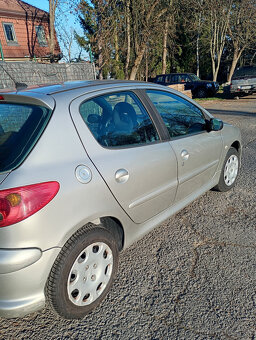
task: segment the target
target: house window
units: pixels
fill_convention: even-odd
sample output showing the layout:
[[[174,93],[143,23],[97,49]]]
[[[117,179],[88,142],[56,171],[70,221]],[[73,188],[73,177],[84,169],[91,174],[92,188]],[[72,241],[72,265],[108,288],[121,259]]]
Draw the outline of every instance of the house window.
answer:
[[[43,26],[36,26],[36,32],[37,38],[39,45],[43,47],[47,46],[47,43],[44,30]]]
[[[17,41],[15,33],[14,27],[12,23],[3,23],[4,30],[7,43],[13,43],[17,44]]]

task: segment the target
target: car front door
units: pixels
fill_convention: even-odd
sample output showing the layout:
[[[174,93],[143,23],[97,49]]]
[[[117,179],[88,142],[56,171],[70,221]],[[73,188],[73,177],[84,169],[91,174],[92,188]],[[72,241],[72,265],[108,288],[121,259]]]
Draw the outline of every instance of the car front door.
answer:
[[[115,92],[94,94],[92,99],[88,94],[71,102],[70,110],[72,117],[86,151],[116,199],[133,221],[137,223],[142,223],[166,209],[174,202],[177,186],[177,164],[175,152],[170,149],[169,142],[162,141],[152,120],[138,96],[131,91]]]
[[[147,94],[153,103],[155,107],[161,116],[170,135],[170,146],[175,152],[178,163],[178,186],[177,195],[175,201],[179,201],[200,190],[210,182],[216,172],[220,159],[223,143],[220,131],[215,131],[207,132],[206,127],[206,120],[202,112],[197,106],[183,98],[165,91],[153,90],[148,90]]]

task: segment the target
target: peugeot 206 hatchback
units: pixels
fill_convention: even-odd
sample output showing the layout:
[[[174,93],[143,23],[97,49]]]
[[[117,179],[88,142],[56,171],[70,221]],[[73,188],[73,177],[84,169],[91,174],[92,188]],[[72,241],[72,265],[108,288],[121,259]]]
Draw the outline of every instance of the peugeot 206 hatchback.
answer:
[[[226,192],[234,186],[240,168],[241,138],[238,129],[215,118],[192,100],[176,91],[160,85],[140,82],[116,81],[90,81],[41,86],[15,91],[0,92],[0,317],[19,317],[44,307],[45,303],[64,318],[81,318],[101,303],[108,292],[117,272],[119,252],[211,188]]]

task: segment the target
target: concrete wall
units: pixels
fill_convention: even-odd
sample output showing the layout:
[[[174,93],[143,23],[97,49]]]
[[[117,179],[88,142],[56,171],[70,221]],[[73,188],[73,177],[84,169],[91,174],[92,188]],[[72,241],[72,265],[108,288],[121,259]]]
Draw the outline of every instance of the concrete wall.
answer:
[[[94,78],[93,66],[88,63],[54,64],[42,64],[34,62],[0,62],[0,89],[9,88],[15,88],[17,83],[22,84],[30,85],[45,84],[52,84],[66,81],[79,80],[93,80]]]

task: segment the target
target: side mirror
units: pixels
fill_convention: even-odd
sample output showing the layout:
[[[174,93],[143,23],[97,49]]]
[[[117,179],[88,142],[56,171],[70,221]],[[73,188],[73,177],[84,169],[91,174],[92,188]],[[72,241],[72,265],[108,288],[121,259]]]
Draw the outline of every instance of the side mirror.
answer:
[[[208,124],[209,128],[208,130],[209,132],[212,131],[220,131],[223,127],[223,121],[219,119],[213,118],[211,118],[209,122],[209,126]]]

